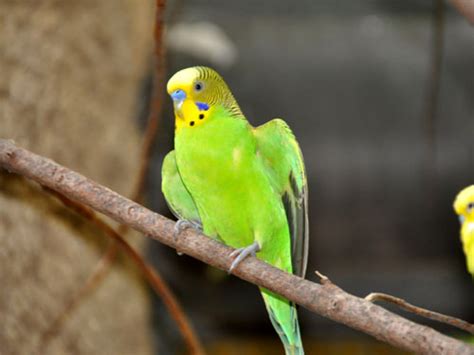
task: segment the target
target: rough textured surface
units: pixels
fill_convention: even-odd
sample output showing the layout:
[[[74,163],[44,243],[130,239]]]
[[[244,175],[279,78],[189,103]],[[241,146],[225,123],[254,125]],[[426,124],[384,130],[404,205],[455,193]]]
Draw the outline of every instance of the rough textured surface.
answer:
[[[392,313],[366,300],[350,295],[326,279],[321,285],[284,272],[265,263],[254,257],[249,257],[232,272],[238,277],[275,292],[296,303],[316,313],[359,330],[402,349],[417,353],[430,354],[474,354],[474,347],[440,333],[428,327],[420,325]],[[32,153],[4,140],[0,140],[0,166],[10,171],[30,178],[74,200],[82,203],[163,243],[220,269],[228,270],[232,261],[229,255],[232,249],[197,232],[189,229],[185,231],[176,239],[174,233],[174,222],[98,184],[93,181],[50,160]]]
[[[129,194],[136,174],[140,142],[139,133],[134,124],[138,89],[146,70],[152,48],[153,10],[152,1],[138,2],[133,0],[77,1],[6,1],[0,2],[0,108],[0,137],[13,139],[20,144],[64,163],[124,194]],[[91,229],[80,227],[81,221],[66,211],[61,204],[45,196],[41,190],[18,179],[0,173],[0,308],[0,354],[25,354],[33,352],[41,335],[68,300],[90,273],[105,247]],[[152,352],[148,326],[148,300],[140,280],[124,266],[115,268],[109,278],[94,294],[66,323],[59,336],[50,345],[48,354],[146,354]]]

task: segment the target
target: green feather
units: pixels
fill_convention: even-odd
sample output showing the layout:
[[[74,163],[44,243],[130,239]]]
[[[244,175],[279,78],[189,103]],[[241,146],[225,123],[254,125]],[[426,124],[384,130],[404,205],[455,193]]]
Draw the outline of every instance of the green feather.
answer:
[[[208,68],[198,67],[177,72],[168,84],[169,91],[193,87],[196,80],[202,81],[204,88],[202,93],[187,92],[187,99],[208,103],[211,107],[204,120],[198,125],[182,124],[175,134],[175,151],[167,156],[163,165],[163,192],[172,210],[181,219],[200,219],[205,234],[218,239],[235,248],[245,247],[257,241],[262,248],[257,257],[287,272],[303,276],[306,268],[308,243],[307,186],[302,155],[292,132],[283,120],[276,119],[257,128],[252,127],[243,116],[227,86],[217,73]],[[287,354],[303,354],[295,304],[265,289],[260,289],[272,323],[283,343]],[[182,113],[175,119],[193,120],[196,113],[188,107],[190,118]]]
[[[168,205],[173,214],[179,219],[181,219],[201,223],[200,217],[197,208],[191,195],[184,185],[178,171],[175,158],[175,152],[171,151],[166,156],[163,162],[162,169],[162,190]]]

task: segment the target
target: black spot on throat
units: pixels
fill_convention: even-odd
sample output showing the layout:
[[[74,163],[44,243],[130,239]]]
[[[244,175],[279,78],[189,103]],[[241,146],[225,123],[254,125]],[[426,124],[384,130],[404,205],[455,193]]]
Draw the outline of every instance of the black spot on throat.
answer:
[[[193,121],[191,121],[190,124],[190,126],[194,126],[195,122]]]

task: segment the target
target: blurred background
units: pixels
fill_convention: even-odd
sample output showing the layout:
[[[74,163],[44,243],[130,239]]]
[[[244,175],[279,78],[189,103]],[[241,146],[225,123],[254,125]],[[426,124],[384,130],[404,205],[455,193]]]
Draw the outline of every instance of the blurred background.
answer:
[[[474,286],[467,272],[459,238],[459,224],[451,206],[456,193],[474,181],[474,28],[446,2],[423,0],[404,2],[388,0],[330,1],[258,1],[176,0],[167,2],[165,21],[166,79],[181,68],[197,65],[210,65],[222,74],[250,122],[256,126],[276,117],[284,118],[292,128],[304,153],[308,176],[311,237],[307,278],[316,281],[315,269],[323,273],[344,290],[362,297],[374,291],[392,294],[420,306],[474,322]],[[0,13],[4,21],[3,48],[13,41],[19,42],[3,56],[0,65],[14,73],[3,82],[0,134],[76,169],[122,193],[128,193],[137,167],[140,136],[145,128],[152,88],[153,2],[105,1],[100,5],[84,0],[74,5],[64,1],[46,1],[44,6],[0,0]],[[132,241],[141,248],[149,261],[164,275],[185,309],[210,354],[278,354],[283,352],[255,287],[154,242],[133,235]],[[96,353],[98,341],[93,335],[102,332],[114,340],[100,340],[103,353],[184,353],[181,337],[158,297],[131,283],[125,260],[114,267],[115,287],[109,279],[72,315],[50,348],[51,353]],[[300,308],[299,317],[307,354],[397,354],[402,352]],[[65,301],[89,274],[105,248],[74,235],[51,258],[51,270],[77,270],[67,287],[38,276],[24,288],[49,299],[54,295]],[[26,328],[46,328],[51,317],[61,309],[61,302],[40,301],[32,295],[21,308],[36,302],[41,316],[32,323],[19,312],[12,314],[20,276],[15,276],[0,293],[0,318],[5,316],[3,341],[14,354]],[[174,121],[170,99],[165,98],[146,186],[145,204],[157,212],[170,216],[159,187],[162,158],[173,146]],[[13,253],[0,255],[0,274],[10,280],[12,264],[20,260],[31,269],[31,259],[14,254],[18,244],[8,242],[26,202],[22,202],[17,215],[7,216],[6,206],[25,199],[17,181],[3,174],[0,195],[0,243],[8,244]],[[37,266],[45,263],[30,246],[31,231],[18,231]],[[403,314],[446,333],[463,336],[453,329]],[[56,245],[58,237],[48,232],[40,246]],[[41,65],[35,63],[38,48],[48,54]],[[38,34],[32,17],[44,30]],[[118,308],[123,318],[114,321]],[[64,253],[72,244],[77,244],[69,254]]]

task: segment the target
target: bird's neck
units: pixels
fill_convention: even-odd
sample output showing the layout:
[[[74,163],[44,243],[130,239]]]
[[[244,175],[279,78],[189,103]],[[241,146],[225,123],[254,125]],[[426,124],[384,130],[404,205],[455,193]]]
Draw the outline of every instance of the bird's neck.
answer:
[[[224,117],[235,119],[245,119],[237,105],[233,110],[232,110],[221,105],[203,105],[202,103],[198,103],[192,100],[185,100],[180,107],[179,111],[175,111],[175,128],[177,133],[183,129],[194,129],[212,122],[216,119],[220,119]]]
[[[231,156],[232,152],[236,147],[247,146],[252,141],[251,125],[243,118],[235,118],[231,116],[224,110],[216,110],[210,112],[209,117],[204,119],[200,125],[187,126],[183,126],[175,131],[175,148],[177,156],[193,159],[201,159],[211,161],[214,159],[224,159]]]

